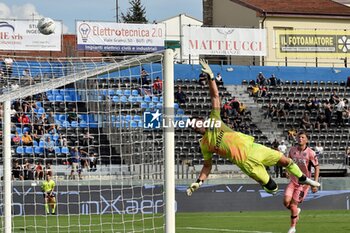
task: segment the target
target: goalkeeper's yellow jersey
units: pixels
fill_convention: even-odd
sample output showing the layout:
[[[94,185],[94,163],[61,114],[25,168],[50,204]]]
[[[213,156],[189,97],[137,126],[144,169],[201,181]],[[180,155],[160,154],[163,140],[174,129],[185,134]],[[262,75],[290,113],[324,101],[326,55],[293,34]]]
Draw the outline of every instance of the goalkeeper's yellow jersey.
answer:
[[[235,131],[230,128],[222,122],[220,115],[220,110],[211,110],[210,119],[212,121],[221,121],[221,127],[216,127],[206,129],[206,131],[203,137],[200,142],[200,146],[203,156],[204,160],[211,160],[213,153],[215,153],[223,157],[228,159],[236,164],[239,163],[244,162],[247,158],[249,150],[251,149],[254,142],[254,137]]]
[[[44,181],[43,182],[41,186],[42,191],[45,192],[49,192],[53,190],[55,186],[55,182],[53,180],[47,181],[46,180]]]

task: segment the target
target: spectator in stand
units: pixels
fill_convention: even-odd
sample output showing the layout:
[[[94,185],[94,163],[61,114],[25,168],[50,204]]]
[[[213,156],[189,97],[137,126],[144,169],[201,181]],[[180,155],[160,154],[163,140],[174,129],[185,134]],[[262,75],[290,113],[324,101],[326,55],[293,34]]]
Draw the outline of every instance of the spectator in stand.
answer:
[[[50,153],[51,154],[55,153],[55,142],[51,140],[51,137],[50,136],[46,138],[46,143],[45,141],[44,148],[45,154],[47,157]]]
[[[23,135],[21,141],[22,139],[22,144],[25,146],[33,146],[33,140],[31,136],[29,134],[27,130]]]
[[[207,74],[203,72],[201,72],[199,76],[199,84],[203,86],[207,84]]]
[[[288,140],[294,142],[296,141],[297,130],[294,128],[290,128],[292,129],[288,130]]]
[[[240,106],[240,102],[236,99],[238,98],[234,97],[229,101],[231,102],[229,102],[232,107],[232,114],[233,116],[237,116],[239,114]]]
[[[175,98],[178,103],[186,103],[186,94],[182,91],[182,87],[180,86],[178,86],[178,88],[176,92],[175,93]]]
[[[19,146],[21,142],[21,137],[19,136],[17,131],[16,131],[14,136],[12,137],[11,141],[11,145]]]
[[[22,180],[24,179],[23,174],[23,172],[21,166],[19,164],[18,160],[16,160],[13,162],[12,171],[12,178],[15,180]]]
[[[24,180],[34,180],[34,168],[30,162],[26,159],[25,158],[23,165],[23,174]]]
[[[276,86],[277,84],[277,79],[275,75],[273,73],[269,79],[269,85],[272,86]]]
[[[143,81],[145,77],[147,79],[149,76],[148,72],[142,67],[141,72],[141,78]],[[143,82],[142,84],[144,84]]]
[[[258,84],[256,84],[256,85],[252,87],[251,92],[251,96],[254,97],[259,97],[259,93],[260,89]]]
[[[346,87],[350,87],[350,76],[348,76],[347,79]]]
[[[70,123],[73,121],[77,121],[78,123],[79,119],[78,114],[77,115],[76,108],[72,108],[72,111],[68,113],[68,117],[67,119],[69,122]]]
[[[329,101],[326,101],[323,106],[326,119],[327,126],[329,127],[331,126],[332,116],[333,109],[332,106]]]
[[[216,78],[215,76],[215,81],[217,85],[218,86],[223,86],[224,84],[222,78],[221,73],[217,73]]]
[[[10,54],[7,54],[7,57],[4,59],[3,64],[4,62],[3,72],[5,77],[11,77],[13,72],[13,62],[14,62],[12,58],[11,59]]]
[[[233,112],[232,105],[231,107],[230,102],[226,101],[224,105],[223,106],[223,113],[227,114],[225,115],[227,116],[231,116]]]
[[[300,125],[303,129],[307,130],[305,129],[310,129],[312,128],[312,124],[310,120],[309,113],[305,111],[301,119],[301,125]]]
[[[282,154],[286,156],[287,148],[285,144],[284,140],[281,140],[281,142],[279,146],[278,144],[277,150],[281,152]],[[277,163],[275,166],[275,172],[276,178],[281,177],[283,177],[283,167],[278,165]]]
[[[348,166],[350,166],[350,146],[348,146],[345,151],[345,160],[346,158],[345,164]]]
[[[93,137],[89,132],[90,131],[86,131],[84,135],[83,136],[83,146],[88,146],[93,144],[94,135]]]
[[[324,149],[320,142],[319,141],[316,145],[315,149],[315,153],[318,158],[323,154],[324,150]]]
[[[35,167],[35,179],[38,180],[42,180],[44,176],[44,173],[42,165],[40,161],[39,161]]]
[[[293,110],[294,108],[294,106],[293,99],[290,98],[284,102],[283,110],[284,110],[286,115],[289,115],[289,112]]]
[[[59,140],[60,146],[65,147],[67,147],[68,146],[68,142],[66,137],[61,134],[59,136]]]
[[[90,152],[89,155],[90,166],[89,164],[90,168],[90,171],[96,171],[97,169],[97,160],[98,162],[97,158],[93,152]]]
[[[30,121],[29,117],[24,113],[21,113],[20,117],[18,118],[18,122],[22,124],[20,125],[24,127],[29,127]]]
[[[78,148],[76,147],[71,149],[71,168],[72,166],[71,172],[69,178],[71,179],[75,179],[75,173],[77,173],[79,178],[81,179],[82,178],[81,169],[81,165],[80,167],[81,161],[81,155]]]
[[[316,119],[315,125],[314,127],[319,131],[321,131],[321,127],[326,129],[326,130],[328,129],[326,116],[325,115],[323,112],[318,112],[318,115]]]
[[[45,176],[50,175],[52,178],[53,174],[53,171],[52,164],[49,162],[47,162],[45,168]]]
[[[306,101],[305,104],[305,110],[311,113],[313,108],[312,99],[313,98],[309,96]]]
[[[345,104],[344,100],[340,98],[338,103],[335,106],[337,119],[336,120],[336,124],[338,127],[342,127],[344,126],[343,113],[344,111],[345,113]]]
[[[263,85],[262,84],[259,88],[259,92],[258,96],[261,97],[266,97],[267,95],[267,87]]]
[[[153,84],[153,94],[158,95],[162,93],[162,85],[163,85],[162,81],[159,76],[157,76]]]
[[[257,75],[256,83],[259,85],[266,85],[267,83],[267,81],[265,77],[262,72],[259,72],[258,77]]]
[[[336,90],[333,90],[332,94],[331,95],[329,100],[330,104],[337,104],[339,101],[339,97],[336,92]]]

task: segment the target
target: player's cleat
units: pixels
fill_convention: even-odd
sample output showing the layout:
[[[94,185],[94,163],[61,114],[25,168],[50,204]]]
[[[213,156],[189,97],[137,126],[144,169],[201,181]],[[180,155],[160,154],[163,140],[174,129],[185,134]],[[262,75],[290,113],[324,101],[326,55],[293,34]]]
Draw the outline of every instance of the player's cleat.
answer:
[[[291,227],[288,231],[288,233],[296,233],[296,228],[295,227]]]
[[[267,189],[265,186],[263,186],[264,190],[268,193],[274,195],[276,195],[278,191],[278,186],[276,189],[272,190]]]
[[[307,178],[303,181],[300,181],[299,179],[299,184],[305,184],[315,187],[320,187],[320,183],[309,178]]]

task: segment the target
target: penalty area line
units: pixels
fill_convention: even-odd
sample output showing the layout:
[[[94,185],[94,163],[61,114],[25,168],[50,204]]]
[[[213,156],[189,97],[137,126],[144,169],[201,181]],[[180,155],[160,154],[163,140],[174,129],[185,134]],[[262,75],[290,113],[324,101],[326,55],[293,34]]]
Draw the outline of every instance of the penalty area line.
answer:
[[[257,231],[240,230],[234,229],[230,229],[210,228],[191,227],[183,227],[179,228],[176,229],[180,229],[193,230],[198,230],[214,232],[214,231],[225,232],[234,232],[251,233],[272,233],[274,232]]]

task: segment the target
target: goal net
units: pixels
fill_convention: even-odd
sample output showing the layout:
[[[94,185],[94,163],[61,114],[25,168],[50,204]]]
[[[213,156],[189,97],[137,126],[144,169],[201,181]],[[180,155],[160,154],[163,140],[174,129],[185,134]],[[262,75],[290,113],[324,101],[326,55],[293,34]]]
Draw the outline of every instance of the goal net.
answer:
[[[168,172],[173,173],[173,144],[171,131],[166,132],[161,128],[153,127],[149,114],[165,111],[172,113],[173,97],[164,98],[168,93],[163,93],[162,84],[172,87],[169,94],[173,96],[173,70],[172,51],[167,50],[163,53],[152,54],[134,57],[126,57],[74,58],[70,59],[62,58],[13,57],[14,62],[11,70],[3,70],[2,74],[0,99],[2,112],[3,153],[2,160],[3,166],[0,171],[2,178],[1,200],[2,228],[7,232],[172,232],[168,225],[174,223],[173,215],[175,202],[168,204],[166,200],[174,199],[172,179]],[[171,156],[169,160],[165,160],[164,152]],[[52,183],[52,179],[56,186],[51,192]],[[6,190],[12,190],[9,195]]]

